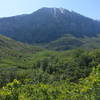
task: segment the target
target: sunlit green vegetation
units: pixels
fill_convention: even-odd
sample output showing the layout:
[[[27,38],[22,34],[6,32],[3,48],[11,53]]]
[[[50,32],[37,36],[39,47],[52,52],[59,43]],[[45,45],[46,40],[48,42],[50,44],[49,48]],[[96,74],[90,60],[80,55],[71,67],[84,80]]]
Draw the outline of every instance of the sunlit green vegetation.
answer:
[[[100,50],[95,50],[91,51],[91,52],[78,49],[78,50],[67,51],[63,52],[46,51],[42,51],[35,54],[34,53],[30,56],[25,57],[24,53],[21,58],[13,57],[4,58],[0,59],[0,85],[1,87],[0,92],[0,96],[1,100],[99,100],[100,98],[99,93],[100,95]]]
[[[67,51],[55,51],[45,50],[38,47],[28,46],[30,45],[18,43],[12,40],[7,39],[3,39],[4,42],[0,42],[1,43],[0,56],[0,100],[100,100],[100,49],[88,51],[80,49],[71,50]],[[7,41],[7,43],[3,43],[6,41]],[[2,47],[4,46],[2,45],[8,45],[6,46]]]

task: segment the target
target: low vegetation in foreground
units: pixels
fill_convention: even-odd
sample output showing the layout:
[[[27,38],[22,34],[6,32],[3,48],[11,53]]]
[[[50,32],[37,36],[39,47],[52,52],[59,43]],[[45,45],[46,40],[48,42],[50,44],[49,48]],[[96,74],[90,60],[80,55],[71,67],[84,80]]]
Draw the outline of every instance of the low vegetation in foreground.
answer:
[[[6,57],[2,55],[0,58],[0,100],[100,100],[100,50],[95,50],[89,51],[78,49],[74,50],[72,50],[60,52],[55,51],[41,50],[34,53],[28,55],[24,53],[23,52],[20,56],[10,55],[10,54]]]

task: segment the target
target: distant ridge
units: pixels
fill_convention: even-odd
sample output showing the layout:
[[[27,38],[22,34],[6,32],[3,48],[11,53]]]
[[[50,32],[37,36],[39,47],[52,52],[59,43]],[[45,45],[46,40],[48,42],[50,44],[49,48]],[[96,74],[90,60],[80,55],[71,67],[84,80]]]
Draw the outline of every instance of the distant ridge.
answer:
[[[35,46],[30,45],[15,41],[15,40],[9,38],[2,35],[0,35],[0,56],[4,55],[2,56],[12,55],[10,56],[15,55],[22,54],[26,53],[24,54],[30,54],[40,51],[42,51],[42,49],[38,47],[33,47]]]

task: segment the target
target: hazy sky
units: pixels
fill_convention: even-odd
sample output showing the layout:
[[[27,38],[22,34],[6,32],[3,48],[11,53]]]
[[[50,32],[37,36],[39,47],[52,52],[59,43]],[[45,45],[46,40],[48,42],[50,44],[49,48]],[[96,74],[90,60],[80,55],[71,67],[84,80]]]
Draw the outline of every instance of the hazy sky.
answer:
[[[65,8],[69,10],[72,10],[84,15],[95,19],[99,19],[100,21],[100,0],[0,0],[0,17],[4,17],[16,15],[31,13],[36,10],[42,7],[60,7]]]

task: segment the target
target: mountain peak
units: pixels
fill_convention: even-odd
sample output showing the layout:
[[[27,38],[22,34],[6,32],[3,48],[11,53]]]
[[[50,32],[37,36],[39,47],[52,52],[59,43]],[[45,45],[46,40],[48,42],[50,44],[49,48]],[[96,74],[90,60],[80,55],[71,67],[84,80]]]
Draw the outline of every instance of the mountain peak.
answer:
[[[69,11],[63,8],[58,8],[54,7],[50,8],[46,7],[42,7],[44,8],[41,8],[35,12],[41,12],[42,14],[42,12],[46,13],[50,13],[56,17],[58,14],[64,14],[65,12],[69,12]]]
[[[53,9],[61,11],[63,10],[67,10],[63,8],[51,7],[52,8],[47,7],[43,7],[39,9],[43,10],[48,9],[49,10]]]

